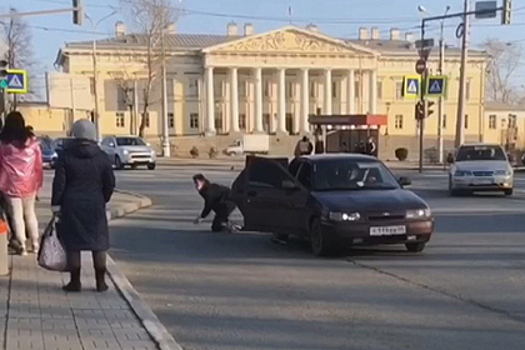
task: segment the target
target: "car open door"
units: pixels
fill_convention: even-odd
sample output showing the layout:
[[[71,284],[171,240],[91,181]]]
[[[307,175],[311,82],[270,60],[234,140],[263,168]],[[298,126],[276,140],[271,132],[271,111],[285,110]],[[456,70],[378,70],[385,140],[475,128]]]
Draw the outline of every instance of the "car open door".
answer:
[[[284,158],[270,159],[272,158],[248,157],[247,162],[247,166],[241,175],[234,184],[234,199],[239,207],[244,216],[245,226],[246,230],[270,232],[279,232],[286,229],[289,226],[285,219],[289,213],[289,203],[283,201],[287,192],[294,190],[297,186],[295,179],[288,172],[287,167],[288,161]],[[242,192],[238,189],[243,188]]]

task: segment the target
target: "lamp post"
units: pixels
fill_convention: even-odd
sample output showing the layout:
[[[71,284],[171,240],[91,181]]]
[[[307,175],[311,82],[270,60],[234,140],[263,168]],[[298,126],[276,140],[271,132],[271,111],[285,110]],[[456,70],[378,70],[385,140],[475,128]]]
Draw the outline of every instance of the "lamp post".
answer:
[[[97,48],[96,41],[95,38],[92,42],[93,71],[93,76],[94,84],[93,88],[95,103],[95,113],[94,118],[97,135],[97,139],[99,142],[102,138],[101,134],[100,117],[99,103],[98,92],[98,80],[97,57]],[[91,22],[93,32],[95,32],[98,26],[105,20],[115,15],[119,11],[115,10],[99,20],[96,24],[91,17],[86,13],[85,17]]]

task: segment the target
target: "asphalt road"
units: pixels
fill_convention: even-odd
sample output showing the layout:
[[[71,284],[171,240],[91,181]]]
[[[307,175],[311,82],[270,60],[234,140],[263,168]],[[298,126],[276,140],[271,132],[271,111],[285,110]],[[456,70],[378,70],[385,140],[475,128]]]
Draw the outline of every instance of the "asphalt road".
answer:
[[[304,243],[292,242],[286,246],[272,244],[267,234],[214,234],[209,231],[209,222],[196,227],[192,222],[201,209],[203,203],[192,187],[191,175],[201,171],[214,181],[228,185],[236,175],[234,171],[178,167],[162,167],[155,171],[123,171],[118,173],[118,187],[146,194],[154,200],[154,206],[112,224],[113,256],[123,271],[175,338],[186,349],[213,350],[254,349],[312,350],[375,349],[393,350],[422,349],[462,350],[525,349],[525,177],[518,176],[516,196],[486,195],[450,199],[447,194],[447,178],[443,173],[413,174],[413,190],[427,200],[436,215],[436,233],[423,254],[410,254],[402,247],[385,247],[354,250],[343,256],[329,259],[313,258]]]

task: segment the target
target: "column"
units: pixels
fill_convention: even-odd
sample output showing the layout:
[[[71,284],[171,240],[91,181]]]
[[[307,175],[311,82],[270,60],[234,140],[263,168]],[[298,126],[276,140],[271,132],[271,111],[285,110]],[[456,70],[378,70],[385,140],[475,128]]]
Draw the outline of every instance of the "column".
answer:
[[[348,70],[347,75],[347,114],[355,114],[355,74],[354,70]]]
[[[324,112],[323,114],[327,115],[331,115],[332,113],[332,71],[328,69],[326,70],[325,71],[325,86],[324,93],[325,91],[324,100]]]
[[[277,133],[287,133],[286,126],[286,70],[282,68],[278,70],[278,122]]]
[[[215,117],[214,88],[213,71],[213,67],[206,67],[205,75],[206,85],[206,111],[207,115],[205,133],[208,135],[213,135],[216,133],[215,124]]]
[[[309,69],[301,69],[301,109],[300,132],[309,133],[310,131],[308,118],[309,118]]]
[[[254,68],[255,86],[255,105],[254,128],[253,133],[264,133],[263,126],[263,100],[262,77],[262,68]]]
[[[371,70],[370,72],[369,70],[369,105],[370,103],[369,109],[369,113],[372,114],[376,114],[377,112],[377,97],[378,93],[377,88],[377,73],[375,70]]]
[[[230,128],[230,133],[236,133],[240,132],[239,125],[239,105],[238,82],[238,68],[231,68],[230,71],[230,113],[231,111],[230,120],[231,123]]]

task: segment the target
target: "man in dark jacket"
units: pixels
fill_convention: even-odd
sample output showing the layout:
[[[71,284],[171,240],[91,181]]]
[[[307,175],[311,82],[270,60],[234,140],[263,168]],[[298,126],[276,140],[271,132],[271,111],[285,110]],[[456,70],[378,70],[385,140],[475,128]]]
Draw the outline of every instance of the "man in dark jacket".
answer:
[[[209,215],[212,210],[216,213],[211,228],[213,232],[218,232],[226,230],[235,231],[239,229],[238,226],[234,225],[229,221],[229,217],[236,207],[235,203],[231,199],[231,191],[229,187],[211,183],[202,174],[198,174],[193,177],[194,185],[201,196],[205,201],[205,205],[200,215],[195,219],[194,223],[197,224],[201,222]]]
[[[304,136],[297,144],[294,153],[295,157],[298,157],[304,155],[308,155],[312,154],[313,150],[313,146],[308,137]]]

